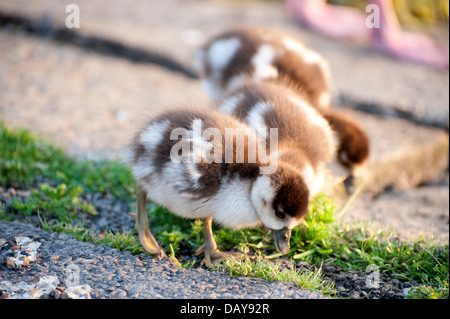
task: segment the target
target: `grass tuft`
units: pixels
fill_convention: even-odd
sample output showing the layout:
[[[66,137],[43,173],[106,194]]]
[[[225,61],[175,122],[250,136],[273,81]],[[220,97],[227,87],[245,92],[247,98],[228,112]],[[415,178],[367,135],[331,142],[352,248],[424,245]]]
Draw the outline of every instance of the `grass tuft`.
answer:
[[[96,161],[91,160],[78,162],[68,156],[58,147],[24,130],[12,130],[0,122],[0,173],[0,185],[8,187],[25,188],[34,186],[44,181],[49,180],[58,184],[63,183],[71,188],[76,186],[80,187],[86,192],[110,193],[118,198],[130,201],[134,196],[134,182],[130,171],[120,163],[106,160]]]
[[[281,266],[278,262],[273,262],[259,256],[255,262],[248,259],[240,261],[233,258],[228,259],[221,265],[213,268],[217,270],[225,270],[232,276],[244,276],[261,278],[270,282],[273,281],[278,281],[291,282],[304,289],[323,292],[325,294],[332,294],[334,291],[334,284],[326,280],[324,280],[321,272],[321,268],[311,271],[304,269],[296,269],[292,263],[289,269],[283,268]]]

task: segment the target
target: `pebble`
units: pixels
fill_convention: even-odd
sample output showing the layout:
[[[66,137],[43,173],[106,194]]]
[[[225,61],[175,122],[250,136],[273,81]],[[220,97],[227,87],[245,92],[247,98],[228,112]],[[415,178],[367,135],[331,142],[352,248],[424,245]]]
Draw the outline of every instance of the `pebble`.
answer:
[[[359,299],[360,297],[360,296],[359,292],[353,292],[352,294],[352,298],[355,299]]]
[[[65,293],[66,293],[68,298],[71,299],[90,299],[90,293],[92,289],[89,285],[85,284],[86,285],[80,285],[68,287],[64,292]]]
[[[390,290],[386,292],[386,297],[391,298],[393,298],[395,295],[395,291]]]
[[[61,291],[57,289],[53,289],[51,293],[51,297],[52,296],[56,299],[61,299],[61,295],[62,293]]]

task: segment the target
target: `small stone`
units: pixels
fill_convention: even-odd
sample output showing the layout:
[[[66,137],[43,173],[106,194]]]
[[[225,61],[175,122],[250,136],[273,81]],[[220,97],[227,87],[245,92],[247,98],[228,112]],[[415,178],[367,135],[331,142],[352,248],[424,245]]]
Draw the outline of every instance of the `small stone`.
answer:
[[[394,298],[399,299],[404,299],[404,294],[400,292],[399,292],[395,294]]]
[[[120,299],[126,298],[126,294],[127,295],[125,291],[121,289],[116,289],[118,290],[115,290],[113,294],[113,298]]]
[[[386,296],[389,298],[393,298],[395,296],[395,292],[391,290],[386,292]]]
[[[27,197],[31,195],[31,191],[29,190],[17,190],[16,192],[18,196],[25,197]]]
[[[298,267],[306,267],[306,268],[310,266],[310,264],[308,262],[304,261],[299,261],[297,264]]]
[[[58,235],[58,239],[64,240],[68,240],[70,238],[69,235],[65,234],[66,233],[61,233]]]
[[[12,284],[8,281],[0,281],[0,295],[3,296],[5,297],[3,298],[9,298],[9,296],[11,293],[13,289],[12,288]]]
[[[36,285],[37,292],[34,294],[37,298],[41,298],[44,295],[50,295],[53,290],[55,290],[59,282],[58,278],[54,276],[43,276]]]
[[[39,288],[38,290],[36,287],[32,288],[28,291],[28,292],[32,298],[36,299],[40,298],[42,294],[39,293]]]
[[[21,259],[23,263],[22,266],[24,267],[28,267],[30,264],[30,260],[29,258],[25,256],[26,257],[24,257]]]
[[[326,265],[325,267],[324,265],[324,270],[326,270],[328,272],[336,272],[337,270],[337,268],[333,265]]]
[[[10,298],[10,295],[7,293],[0,291],[0,299],[6,299]]]
[[[8,257],[6,261],[6,264],[7,268],[12,269],[20,269],[23,263],[24,262],[15,257]]]
[[[8,191],[12,196],[16,196],[16,190],[14,188],[10,187],[9,189],[8,187]]]
[[[67,288],[65,292],[70,299],[90,299],[91,286],[87,285],[77,285],[79,286],[74,286]]]
[[[396,279],[393,279],[391,282],[391,284],[395,287],[402,289],[403,288],[403,284],[400,280]]]
[[[17,244],[17,245],[22,246],[30,242],[32,242],[32,239],[28,237],[24,236],[17,236],[16,238],[15,236],[15,240]]]

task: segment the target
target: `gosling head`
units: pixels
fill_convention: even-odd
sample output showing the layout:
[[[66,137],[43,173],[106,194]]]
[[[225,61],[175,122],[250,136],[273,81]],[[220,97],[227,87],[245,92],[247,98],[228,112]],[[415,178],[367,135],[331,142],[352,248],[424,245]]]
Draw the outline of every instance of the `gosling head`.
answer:
[[[301,223],[308,210],[309,200],[309,190],[302,176],[296,172],[287,168],[279,167],[277,173],[270,175],[260,175],[254,182],[251,192],[251,198],[252,204],[264,227],[271,229],[273,234],[276,248],[278,252],[285,254],[289,251],[291,230]]]

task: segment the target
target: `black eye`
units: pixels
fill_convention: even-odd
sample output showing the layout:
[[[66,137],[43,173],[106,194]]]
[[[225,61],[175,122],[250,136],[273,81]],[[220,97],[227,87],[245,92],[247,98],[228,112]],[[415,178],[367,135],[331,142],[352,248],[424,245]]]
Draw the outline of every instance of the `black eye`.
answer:
[[[279,219],[283,219],[287,216],[286,215],[282,210],[278,209],[276,209],[275,213],[276,217],[281,218]]]

